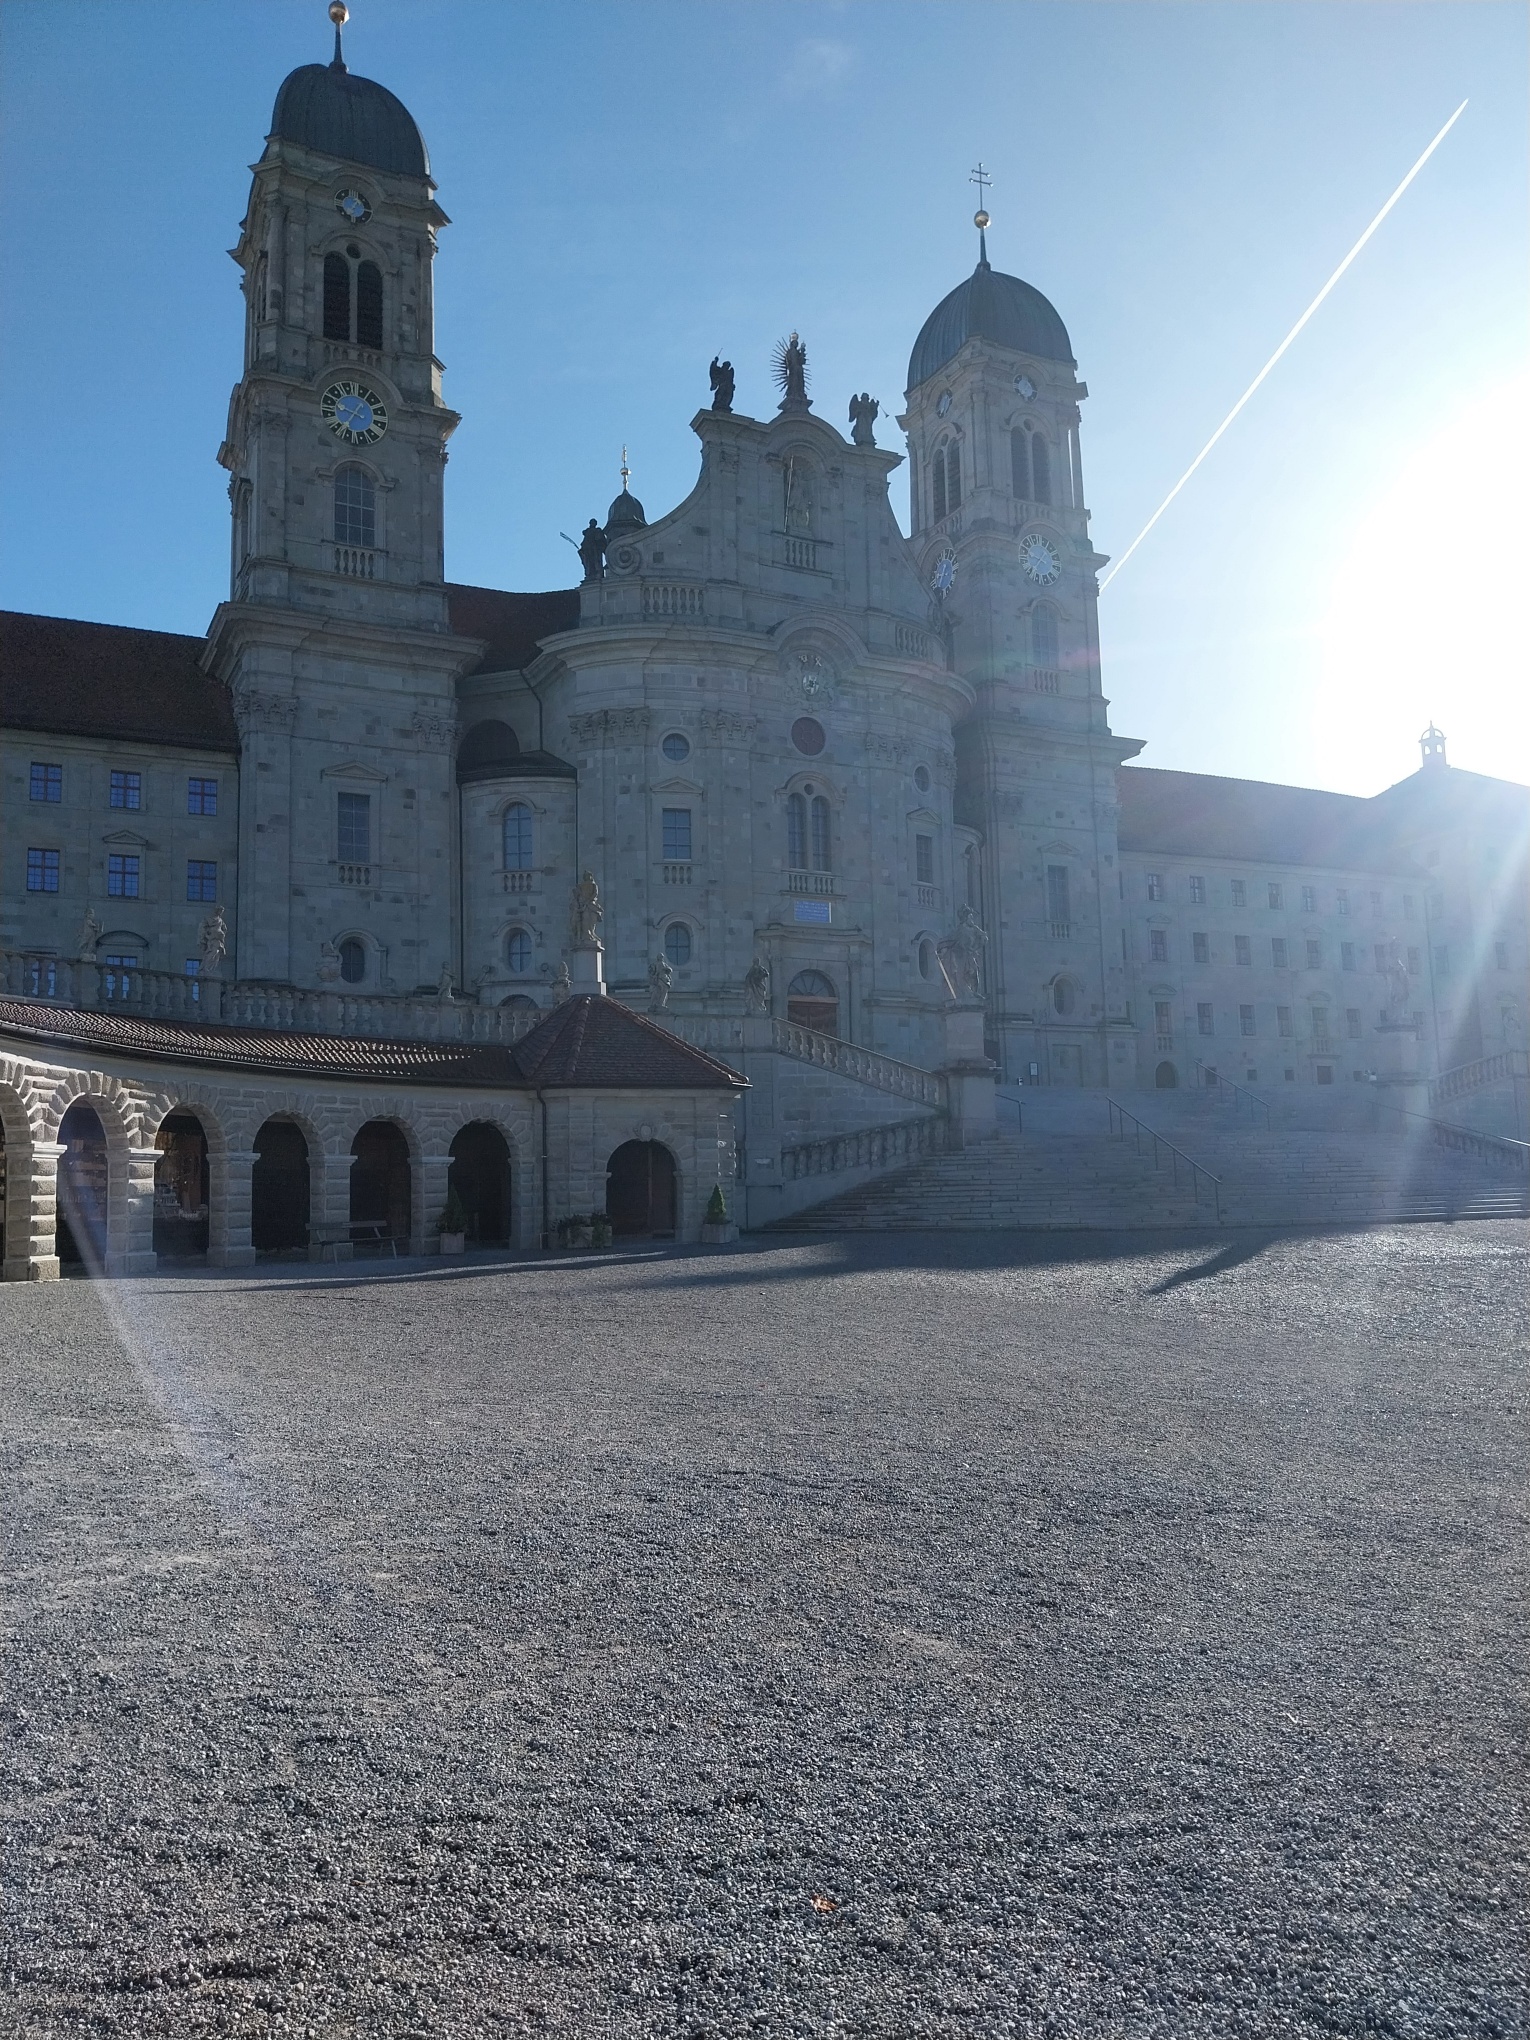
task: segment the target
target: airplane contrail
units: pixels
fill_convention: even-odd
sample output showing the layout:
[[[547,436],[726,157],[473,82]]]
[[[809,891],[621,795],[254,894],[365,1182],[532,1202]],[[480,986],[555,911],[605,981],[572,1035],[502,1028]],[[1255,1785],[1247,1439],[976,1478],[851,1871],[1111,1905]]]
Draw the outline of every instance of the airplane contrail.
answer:
[[[1114,564],[1099,586],[1102,593],[1108,586],[1193,475],[1362,250],[1462,114],[1468,102],[1464,99],[1424,150],[1275,351],[1141,531]]]

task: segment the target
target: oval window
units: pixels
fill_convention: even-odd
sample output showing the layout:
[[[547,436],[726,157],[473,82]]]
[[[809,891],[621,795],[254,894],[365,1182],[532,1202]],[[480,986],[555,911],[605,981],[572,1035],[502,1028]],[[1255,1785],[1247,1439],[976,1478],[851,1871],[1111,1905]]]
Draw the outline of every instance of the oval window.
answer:
[[[527,930],[518,928],[510,932],[506,944],[506,956],[509,969],[516,974],[522,974],[531,968],[533,948],[532,938]]]
[[[1054,982],[1052,995],[1054,1008],[1058,1015],[1064,1017],[1071,1016],[1076,1008],[1076,992],[1073,982],[1066,978],[1059,978]]]
[[[689,963],[692,953],[692,940],[691,931],[684,923],[674,922],[667,927],[664,934],[664,949],[668,961],[677,968],[683,967]]]
[[[815,718],[803,716],[795,720],[791,728],[791,741],[800,753],[807,756],[815,756],[821,753],[825,747],[826,737],[823,727]]]
[[[931,776],[927,767],[921,765],[916,768],[914,775],[914,781],[918,790],[922,792],[929,791],[931,784]]]
[[[671,732],[662,737],[661,750],[666,759],[675,763],[683,762],[690,754],[691,746],[688,739],[680,732]]]
[[[338,950],[342,980],[352,984],[359,983],[365,978],[366,958],[364,944],[357,938],[348,938],[340,943]]]
[[[927,938],[918,943],[918,966],[921,977],[926,980],[932,978],[934,967],[934,956],[933,945]]]

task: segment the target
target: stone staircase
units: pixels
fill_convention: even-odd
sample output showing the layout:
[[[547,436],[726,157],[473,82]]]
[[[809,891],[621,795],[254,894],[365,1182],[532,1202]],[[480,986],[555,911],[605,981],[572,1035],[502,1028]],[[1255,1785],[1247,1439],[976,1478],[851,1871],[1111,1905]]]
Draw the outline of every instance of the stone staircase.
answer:
[[[783,1221],[791,1230],[816,1230],[1215,1227],[1219,1213],[1204,1182],[1197,1201],[1193,1174],[1180,1162],[1176,1186],[1169,1157],[1160,1149],[1156,1168],[1150,1142],[1110,1136],[1105,1100],[1096,1093],[1057,1098],[1028,1092],[1005,1112],[997,1138],[877,1180]],[[1128,1104],[1219,1182],[1220,1223],[1237,1225],[1344,1224],[1530,1215],[1528,1179],[1471,1155],[1438,1149],[1426,1124],[1368,1125],[1355,1113],[1338,1126],[1252,1126],[1218,1100],[1185,1094],[1155,1114],[1153,1097],[1139,1093]]]

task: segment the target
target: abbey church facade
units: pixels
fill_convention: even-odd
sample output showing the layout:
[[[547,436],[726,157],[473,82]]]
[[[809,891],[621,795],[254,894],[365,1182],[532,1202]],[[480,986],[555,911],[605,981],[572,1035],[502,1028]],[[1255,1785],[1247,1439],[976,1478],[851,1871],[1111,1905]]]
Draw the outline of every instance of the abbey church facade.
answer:
[[[1527,1008],[1526,790],[1451,769],[1435,736],[1415,777],[1372,800],[1136,767],[1140,743],[1112,731],[1103,687],[1080,412],[1086,393],[1063,320],[1037,289],[980,259],[915,337],[901,427],[907,454],[877,444],[872,405],[847,437],[814,409],[797,347],[784,362],[780,408],[762,420],[732,410],[730,373],[695,418],[699,473],[685,501],[651,517],[626,489],[585,535],[580,586],[528,595],[449,581],[443,468],[455,425],[435,351],[432,269],[443,214],[419,129],[393,93],[347,70],[338,53],[283,83],[236,246],[246,310],[244,356],[220,450],[231,501],[231,585],[203,640],[15,614],[0,621],[4,989],[45,1002],[84,964],[95,1000],[129,1009],[146,984],[179,979],[189,991],[155,1008],[196,1016],[198,977],[219,973],[224,1017],[315,1010],[313,1000],[469,1006],[506,1042],[547,1021],[569,988],[571,893],[586,872],[599,888],[605,990],[690,1038],[750,1009],[921,1070],[940,1065],[952,999],[980,999],[985,1053],[1007,1083],[1151,1088],[1195,1084],[1211,1068],[1254,1087],[1370,1079],[1403,1026],[1433,1073],[1520,1045]],[[910,536],[902,534],[889,491],[908,487]]]

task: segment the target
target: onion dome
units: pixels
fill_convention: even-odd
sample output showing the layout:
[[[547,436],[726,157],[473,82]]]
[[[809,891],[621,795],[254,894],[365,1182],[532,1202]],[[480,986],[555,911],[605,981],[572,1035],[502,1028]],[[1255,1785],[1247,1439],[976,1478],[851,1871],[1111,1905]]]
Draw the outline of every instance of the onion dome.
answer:
[[[609,507],[606,522],[606,530],[608,545],[625,532],[641,529],[646,526],[647,520],[641,504],[625,486]]]
[[[345,11],[341,9],[337,18],[335,59],[328,65],[309,64],[292,71],[278,91],[272,118],[271,137],[291,141],[314,151],[392,174],[428,179],[430,172],[427,150],[415,121],[399,99],[381,84],[350,74],[340,54],[339,25]]]
[[[1042,294],[1023,280],[992,269],[984,254],[971,276],[945,297],[926,320],[915,343],[909,365],[908,386],[910,390],[937,374],[970,339],[979,338],[1033,357],[1075,365],[1068,334],[1058,312]]]

